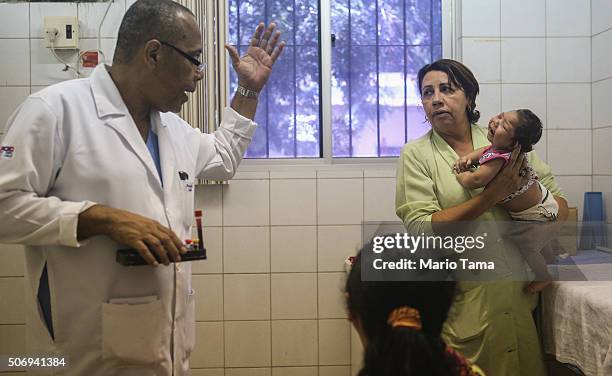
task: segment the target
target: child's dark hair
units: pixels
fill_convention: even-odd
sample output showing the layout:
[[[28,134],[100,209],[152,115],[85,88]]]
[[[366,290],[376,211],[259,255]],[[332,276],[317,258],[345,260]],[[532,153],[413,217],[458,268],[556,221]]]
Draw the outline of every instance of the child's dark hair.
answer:
[[[346,299],[349,312],[354,319],[358,319],[367,340],[364,356],[363,369],[359,372],[359,376],[402,376],[415,375],[442,376],[453,375],[454,364],[446,355],[446,346],[441,338],[441,331],[454,297],[456,282],[450,281],[362,281],[361,270],[362,252],[359,252],[346,283]],[[391,313],[401,308],[417,310],[420,315],[421,328],[401,326],[393,327],[388,322]],[[385,249],[386,254],[395,250]]]
[[[533,150],[533,146],[540,140],[543,130],[542,122],[530,109],[520,109],[516,110],[519,122],[519,126],[515,128],[514,137],[521,147],[521,152],[529,152]]]

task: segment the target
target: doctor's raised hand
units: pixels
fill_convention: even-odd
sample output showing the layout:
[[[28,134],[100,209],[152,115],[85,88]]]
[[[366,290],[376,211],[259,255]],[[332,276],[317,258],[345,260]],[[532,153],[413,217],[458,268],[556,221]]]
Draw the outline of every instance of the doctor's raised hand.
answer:
[[[270,23],[266,29],[264,23],[260,23],[257,27],[250,41],[250,44],[245,54],[241,58],[235,47],[226,44],[226,48],[230,56],[233,67],[238,77],[238,90],[231,103],[232,108],[245,117],[253,119],[255,114],[258,94],[263,89],[269,78],[274,64],[281,54],[285,46],[285,41],[279,42],[281,32],[276,30],[276,23]]]

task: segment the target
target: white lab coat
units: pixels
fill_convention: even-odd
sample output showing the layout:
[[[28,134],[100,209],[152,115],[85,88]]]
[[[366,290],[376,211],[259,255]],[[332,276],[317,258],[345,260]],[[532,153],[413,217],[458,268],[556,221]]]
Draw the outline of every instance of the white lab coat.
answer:
[[[0,153],[0,243],[26,243],[28,294],[26,341],[29,354],[68,356],[70,366],[57,375],[187,375],[195,337],[194,294],[189,263],[156,267],[125,267],[115,262],[115,251],[122,247],[105,236],[94,237],[81,244],[76,240],[77,215],[96,203],[130,211],[153,219],[170,228],[182,239],[190,238],[190,227],[193,221],[194,191],[188,187],[198,177],[224,180],[233,176],[255,131],[255,123],[226,108],[220,128],[213,134],[202,134],[172,113],[152,112],[152,130],[158,135],[163,183],[162,187],[154,162],[106,68],[100,65],[88,79],[73,80],[52,86],[30,96],[10,118],[3,144],[14,147],[14,153]],[[37,300],[39,280],[46,262],[48,271],[55,341],[51,338],[42,318]],[[178,171],[187,172],[188,181],[180,181]]]

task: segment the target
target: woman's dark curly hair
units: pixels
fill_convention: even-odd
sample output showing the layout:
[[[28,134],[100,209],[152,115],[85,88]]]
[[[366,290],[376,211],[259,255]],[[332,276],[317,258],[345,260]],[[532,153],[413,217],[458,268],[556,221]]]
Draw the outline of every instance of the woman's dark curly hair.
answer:
[[[440,71],[446,73],[452,85],[461,89],[468,100],[468,107],[466,110],[468,119],[471,124],[475,124],[480,118],[480,112],[476,108],[476,98],[479,93],[479,84],[472,72],[463,64],[454,60],[446,59],[441,59],[424,66],[418,71],[418,80],[419,90],[422,96],[422,82],[424,77],[428,72],[435,71]]]

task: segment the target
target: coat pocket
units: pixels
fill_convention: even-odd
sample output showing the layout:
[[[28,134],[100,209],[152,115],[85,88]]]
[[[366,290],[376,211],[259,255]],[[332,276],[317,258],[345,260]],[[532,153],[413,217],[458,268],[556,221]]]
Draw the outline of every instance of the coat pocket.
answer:
[[[195,346],[196,340],[196,333],[195,310],[195,292],[192,288],[187,296],[186,305],[186,310],[184,327],[185,349],[185,355],[188,359]]]
[[[161,363],[164,359],[165,354],[169,352],[169,338],[164,338],[163,319],[163,309],[162,302],[155,297],[124,299],[102,304],[102,347],[104,359],[127,365],[147,365]]]

